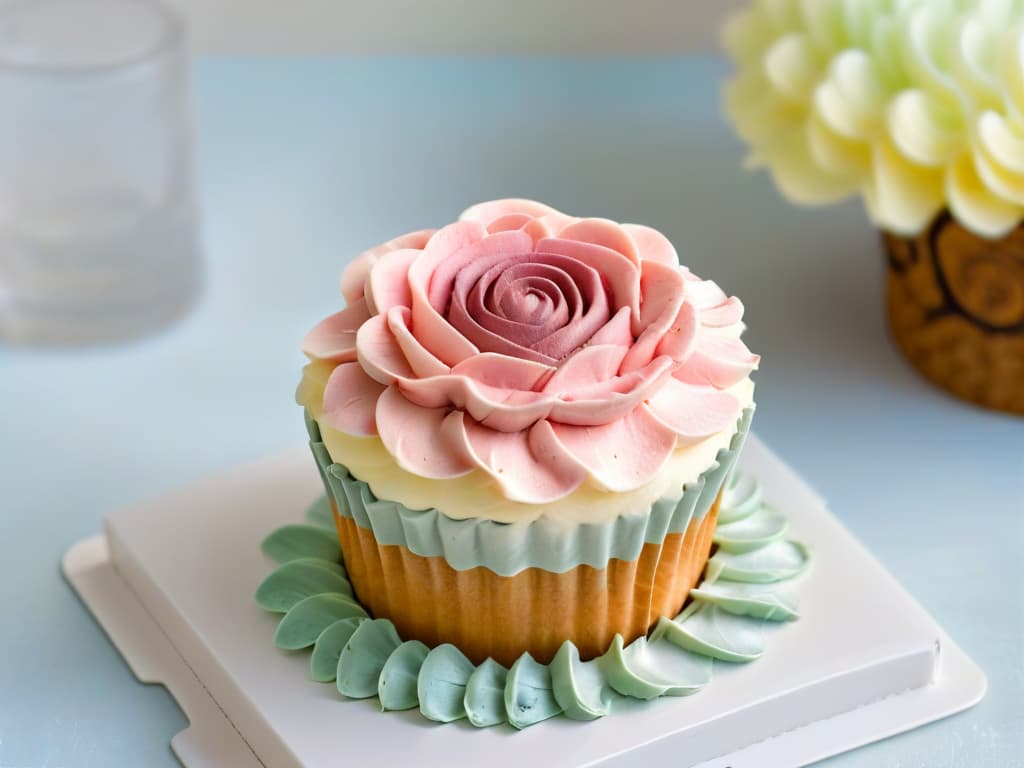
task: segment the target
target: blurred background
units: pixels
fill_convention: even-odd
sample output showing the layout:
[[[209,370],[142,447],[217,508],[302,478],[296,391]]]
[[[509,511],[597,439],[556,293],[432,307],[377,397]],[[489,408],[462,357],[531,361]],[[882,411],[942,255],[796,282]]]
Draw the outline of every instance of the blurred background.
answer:
[[[395,0],[373,3],[338,2],[330,0],[298,0],[284,4],[270,0],[243,2],[224,0],[172,0],[171,4],[183,13],[193,29],[195,48],[199,54],[401,54],[656,55],[711,52],[717,50],[717,26],[729,12],[744,5],[740,0],[637,0],[627,3],[611,0],[523,0],[512,6],[492,0],[430,0]]]

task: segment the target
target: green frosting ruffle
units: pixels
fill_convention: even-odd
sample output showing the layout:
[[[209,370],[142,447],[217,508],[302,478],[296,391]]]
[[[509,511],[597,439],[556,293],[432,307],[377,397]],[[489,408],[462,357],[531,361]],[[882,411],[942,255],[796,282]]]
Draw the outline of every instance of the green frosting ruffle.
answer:
[[[532,567],[559,574],[584,564],[601,570],[612,558],[629,562],[638,558],[645,543],[660,544],[668,533],[684,533],[691,520],[700,520],[707,514],[736,461],[746,437],[753,414],[752,408],[744,410],[728,447],[718,452],[715,463],[694,482],[683,487],[680,498],[658,500],[647,513],[620,516],[611,522],[568,526],[542,518],[533,521],[510,524],[478,519],[454,520],[436,509],[412,510],[399,503],[376,498],[367,483],[352,476],[343,465],[333,462],[321,438],[318,424],[306,413],[310,444],[326,489],[341,515],[353,519],[358,526],[372,531],[378,544],[402,546],[423,557],[441,556],[457,571],[483,566],[505,577]]]
[[[256,589],[256,602],[268,611],[283,614],[274,639],[284,651],[312,648],[310,677],[319,682],[332,683],[348,698],[377,698],[385,711],[418,708],[424,717],[440,722],[465,719],[478,728],[506,723],[520,729],[557,715],[587,721],[612,713],[623,698],[642,699],[695,694],[710,682],[714,662],[746,663],[763,655],[765,624],[797,618],[793,580],[807,569],[811,559],[805,546],[781,537],[786,520],[763,502],[761,485],[753,478],[734,475],[723,495],[716,538],[720,548],[710,560],[705,580],[690,593],[691,601],[676,618],[662,617],[649,637],[641,637],[626,645],[618,635],[604,656],[584,662],[572,642],[566,641],[549,665],[540,664],[526,652],[508,669],[490,659],[476,666],[457,648],[447,643],[431,649],[417,640],[402,641],[389,619],[372,619],[354,599],[342,565],[337,535],[322,497],[307,512],[308,525],[289,525],[271,533],[263,543],[264,552],[280,564]]]

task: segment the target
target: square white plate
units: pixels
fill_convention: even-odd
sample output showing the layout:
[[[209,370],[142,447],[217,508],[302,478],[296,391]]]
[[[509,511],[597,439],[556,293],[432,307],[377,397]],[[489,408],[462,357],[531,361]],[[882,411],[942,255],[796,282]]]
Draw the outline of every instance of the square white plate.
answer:
[[[370,765],[406,764],[414,757],[420,765],[582,765],[631,763],[639,759],[706,768],[803,765],[965,709],[980,700],[987,685],[983,673],[827,510],[822,499],[753,435],[741,455],[741,469],[761,479],[767,499],[791,519],[791,536],[808,544],[816,559],[799,588],[801,620],[770,628],[764,658],[745,666],[716,662],[713,681],[691,698],[662,699],[586,724],[557,717],[519,732],[507,726],[478,730],[464,722],[440,726],[422,719],[416,711],[382,714],[374,701],[346,701],[330,686],[309,680],[308,653],[285,654],[271,643],[277,618],[256,607],[251,594],[273,565],[259,550],[260,541],[279,525],[302,521],[304,509],[322,490],[312,457],[303,448],[211,477],[191,487],[108,515],[105,535],[76,544],[65,557],[64,572],[142,680],[166,683],[192,723],[171,744],[189,767],[223,765],[314,766],[367,760]]]

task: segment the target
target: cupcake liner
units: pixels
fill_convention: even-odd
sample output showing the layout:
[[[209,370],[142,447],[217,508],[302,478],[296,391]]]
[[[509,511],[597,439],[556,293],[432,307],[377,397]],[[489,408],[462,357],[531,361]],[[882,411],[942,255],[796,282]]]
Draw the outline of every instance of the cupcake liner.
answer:
[[[367,484],[330,459],[315,421],[306,416],[313,452],[331,502],[345,563],[356,596],[374,617],[391,619],[401,636],[434,646],[451,642],[477,664],[489,657],[509,665],[525,651],[546,664],[569,638],[585,659],[599,656],[619,634],[628,642],[647,633],[660,617],[676,616],[703,571],[710,552],[722,492],[748,431],[753,409],[746,410],[738,421],[736,434],[697,481],[684,486],[680,498],[661,500],[645,512],[601,523],[569,525],[540,518],[524,523],[498,523],[483,519],[453,520],[435,509],[413,511],[396,502],[376,498]]]
[[[391,619],[401,636],[416,639],[431,647],[451,642],[476,664],[490,658],[508,666],[527,650],[540,662],[548,663],[567,639],[574,642],[584,660],[602,655],[618,633],[628,642],[647,633],[661,616],[677,616],[691,588],[697,584],[709,554],[717,513],[717,505],[701,519],[692,521],[684,533],[668,533],[664,544],[645,544],[636,560],[611,559],[601,570],[584,564],[561,574],[532,567],[504,577],[482,566],[466,570],[454,570],[442,557],[421,557],[403,546],[379,544],[371,530],[359,526],[351,517],[335,516],[349,576],[358,598],[372,616]]]
[[[328,494],[340,516],[351,520],[360,528],[371,531],[379,545],[404,547],[414,554],[426,558],[440,557],[455,570],[470,570],[481,566],[501,576],[513,576],[530,567],[561,574],[582,565],[603,569],[611,560],[636,561],[646,544],[661,545],[669,534],[685,534],[692,520],[700,521],[707,515],[736,462],[748,432],[753,413],[751,408],[743,411],[728,447],[719,451],[713,464],[695,481],[684,486],[680,498],[659,500],[645,512],[622,516],[607,522],[569,525],[542,517],[526,523],[503,523],[482,519],[451,519],[436,509],[412,510],[399,503],[377,498],[366,483],[352,476],[344,466],[333,462],[321,439],[318,425],[307,413],[306,420],[312,451]]]

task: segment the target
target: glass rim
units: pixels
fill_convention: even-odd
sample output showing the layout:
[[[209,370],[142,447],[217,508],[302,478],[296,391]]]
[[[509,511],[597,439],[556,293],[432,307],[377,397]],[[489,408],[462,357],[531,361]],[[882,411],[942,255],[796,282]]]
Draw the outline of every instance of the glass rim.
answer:
[[[153,41],[136,52],[107,60],[85,64],[50,63],[35,61],[27,61],[0,48],[0,72],[5,70],[27,75],[73,77],[110,74],[128,70],[151,63],[181,49],[186,37],[186,24],[181,14],[160,0],[115,0],[123,4],[130,4],[144,9],[152,15],[159,27]],[[39,5],[40,0],[0,0],[0,23],[8,13],[15,13],[26,8]],[[48,0],[52,3],[63,4],[73,0]]]

